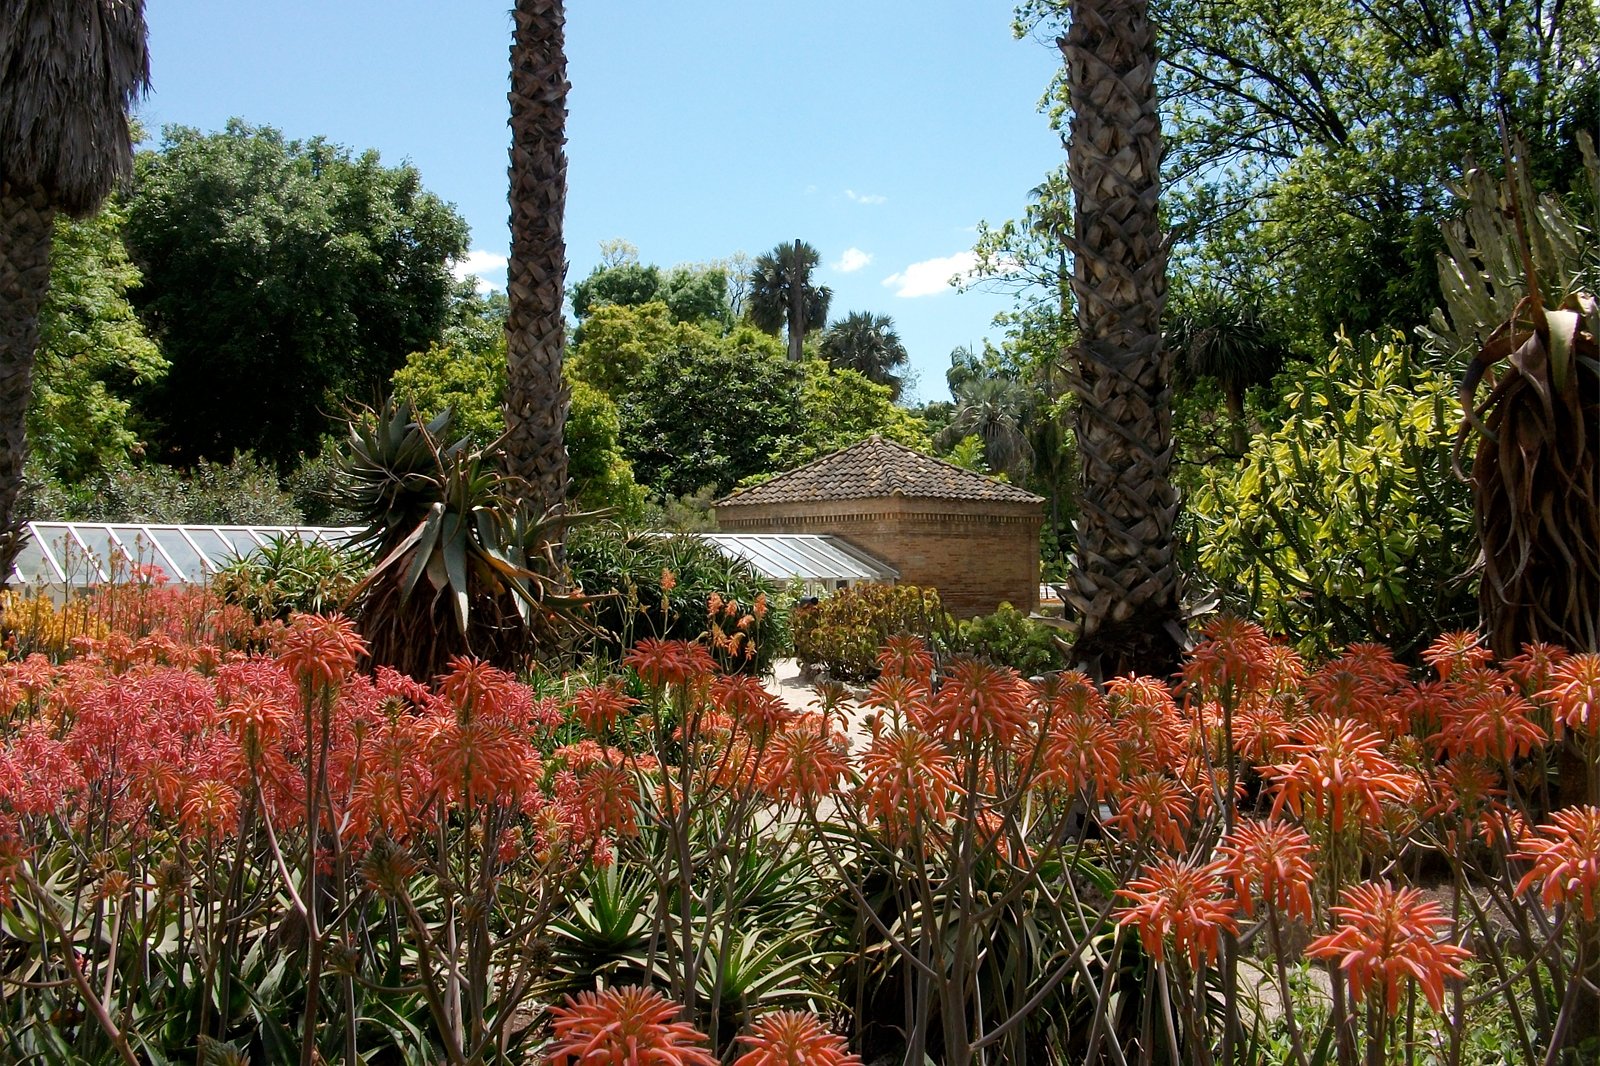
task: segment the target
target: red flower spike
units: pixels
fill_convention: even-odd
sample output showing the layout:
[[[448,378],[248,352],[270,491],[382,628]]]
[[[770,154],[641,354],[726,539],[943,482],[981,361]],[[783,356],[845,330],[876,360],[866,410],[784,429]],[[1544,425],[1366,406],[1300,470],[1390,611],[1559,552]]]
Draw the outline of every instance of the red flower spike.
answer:
[[[1191,820],[1193,807],[1192,799],[1180,783],[1159,773],[1146,773],[1133,778],[1124,785],[1118,804],[1117,814],[1108,820],[1108,824],[1116,826],[1127,840],[1150,841],[1173,852],[1183,852],[1187,846],[1185,836]]]
[[[992,737],[1007,746],[1027,729],[1033,717],[1030,713],[1031,689],[1014,670],[973,659],[962,659],[952,664],[932,705],[918,725],[950,742],[960,740],[970,742]]]
[[[717,1060],[705,1046],[707,1038],[689,1023],[675,1020],[680,1008],[657,992],[636,986],[595,992],[586,992],[570,998],[564,1006],[552,1008],[554,1040],[544,1053],[548,1066],[566,1066],[570,1063],[586,1066],[717,1066]]]
[[[318,615],[297,613],[291,617],[289,626],[278,642],[277,662],[297,679],[317,687],[337,686],[354,671],[356,664],[368,653],[367,643],[356,630],[352,621],[341,615]]]
[[[1579,909],[1587,922],[1595,922],[1600,904],[1600,808],[1584,805],[1553,812],[1550,820],[1521,841],[1521,856],[1533,860],[1533,866],[1518,885],[1518,893],[1525,892],[1535,884],[1542,885],[1541,896],[1547,906],[1562,904]]]
[[[1205,628],[1206,639],[1192,652],[1182,668],[1186,684],[1208,697],[1216,698],[1227,688],[1237,701],[1265,684],[1270,677],[1270,661],[1267,654],[1272,645],[1264,630],[1254,623],[1226,615],[1212,620]]]
[[[1415,979],[1435,1012],[1443,1009],[1444,983],[1447,978],[1462,979],[1464,974],[1457,964],[1472,958],[1471,952],[1460,946],[1435,940],[1449,929],[1450,923],[1438,902],[1425,899],[1419,890],[1412,888],[1397,889],[1386,883],[1368,883],[1347,888],[1342,895],[1343,905],[1332,908],[1332,914],[1341,921],[1336,931],[1313,940],[1306,948],[1307,957],[1336,959],[1349,977],[1353,998],[1357,1004],[1369,994],[1381,992],[1389,1015],[1397,1014],[1406,980]]]
[[[616,723],[622,714],[638,702],[625,693],[620,679],[612,678],[600,685],[586,687],[578,690],[573,696],[572,703],[574,717],[593,735],[601,736]]]
[[[1281,750],[1288,762],[1262,767],[1261,772],[1278,792],[1272,808],[1274,818],[1286,807],[1299,817],[1313,816],[1326,822],[1336,834],[1351,824],[1374,825],[1381,819],[1385,800],[1403,800],[1410,796],[1414,784],[1401,768],[1384,755],[1382,737],[1354,720],[1316,715],[1299,725],[1294,732],[1298,742],[1284,745]]]
[[[778,1011],[763,1016],[754,1023],[750,1033],[738,1038],[751,1049],[734,1061],[734,1066],[861,1066],[860,1059],[849,1051],[845,1042],[841,1037],[827,1030],[814,1014],[795,1011]]]
[[[933,657],[926,643],[919,637],[902,633],[889,638],[878,652],[878,662],[882,676],[893,676],[921,682],[926,686],[930,681],[934,665]]]
[[[706,681],[715,673],[716,667],[709,651],[701,644],[682,641],[672,641],[649,638],[639,642],[624,658],[624,665],[635,670],[643,681],[653,688],[660,689],[670,685],[684,685]]]
[[[1119,926],[1135,925],[1146,952],[1159,962],[1165,961],[1168,942],[1195,967],[1215,961],[1220,953],[1222,931],[1236,932],[1236,902],[1227,898],[1223,863],[1195,865],[1175,859],[1162,859],[1144,871],[1144,875],[1130,882],[1116,893],[1130,902],[1116,911]]]
[[[1493,653],[1481,644],[1481,637],[1476,631],[1460,630],[1441,634],[1422,654],[1423,660],[1436,669],[1441,680],[1449,680],[1461,672],[1486,666],[1493,660]]]
[[[1254,914],[1257,903],[1269,904],[1291,918],[1309,920],[1313,910],[1310,888],[1315,874],[1309,860],[1313,850],[1311,840],[1304,830],[1285,821],[1243,821],[1219,844],[1218,852],[1246,914]]]
[[[830,731],[819,716],[806,716],[772,738],[766,746],[761,774],[763,789],[770,798],[798,804],[813,804],[832,792],[849,767],[842,740]]]
[[[1525,698],[1498,688],[1445,708],[1440,734],[1435,737],[1444,751],[1453,756],[1468,755],[1505,764],[1529,754],[1549,740],[1544,730],[1531,719],[1535,707]]]
[[[914,729],[893,730],[874,738],[861,760],[862,781],[858,791],[865,816],[897,831],[904,831],[913,819],[938,825],[946,819],[950,800],[961,793],[953,760],[947,750],[935,739]]]
[[[1539,699],[1552,705],[1558,736],[1565,727],[1583,736],[1592,736],[1600,727],[1600,653],[1584,653],[1565,658],[1552,667],[1548,687],[1539,693]]]

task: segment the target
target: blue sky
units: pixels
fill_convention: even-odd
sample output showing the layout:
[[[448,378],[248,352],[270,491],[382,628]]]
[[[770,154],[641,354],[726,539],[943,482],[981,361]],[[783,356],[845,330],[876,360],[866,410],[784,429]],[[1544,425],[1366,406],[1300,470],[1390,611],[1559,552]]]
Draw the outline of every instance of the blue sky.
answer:
[[[1062,160],[1062,148],[1036,105],[1058,63],[1051,47],[1010,35],[1011,6],[999,0],[816,0],[805,4],[742,0],[577,0],[568,4],[569,114],[568,281],[580,280],[596,264],[602,239],[624,238],[661,266],[762,252],[798,236],[820,249],[836,316],[862,309],[892,315],[921,379],[921,398],[944,398],[943,374],[951,348],[998,336],[989,321],[1010,299],[982,292],[956,293],[943,282],[964,266],[980,218],[995,222],[1020,214],[1029,189]],[[388,162],[414,162],[428,188],[455,204],[472,227],[470,266],[500,284],[507,247],[507,6],[475,0],[308,0],[244,3],[209,0],[147,0],[154,90],[140,111],[151,133],[168,122],[215,130],[233,115],[301,137],[320,134],[354,149],[377,148]]]

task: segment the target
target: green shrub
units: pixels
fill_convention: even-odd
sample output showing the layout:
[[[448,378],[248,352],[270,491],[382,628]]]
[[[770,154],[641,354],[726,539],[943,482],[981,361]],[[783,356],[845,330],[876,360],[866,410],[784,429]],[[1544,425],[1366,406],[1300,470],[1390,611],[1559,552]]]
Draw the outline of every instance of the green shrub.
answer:
[[[114,465],[101,469],[79,482],[67,484],[34,472],[27,491],[26,514],[30,519],[105,522],[143,522],[167,524],[239,524],[300,525],[303,517],[292,496],[283,490],[273,467],[243,452],[227,464],[202,463],[187,471],[155,463]]]
[[[695,536],[630,532],[611,525],[594,525],[573,530],[566,543],[567,562],[578,585],[588,594],[605,596],[595,604],[596,620],[605,632],[597,652],[615,659],[637,641],[651,637],[690,640],[707,637],[723,666],[747,672],[766,673],[773,659],[787,649],[787,633],[777,584],[757,574],[747,563],[730,559],[708,542]],[[671,574],[671,590],[663,592],[663,574]],[[759,597],[760,617],[754,611]]]
[[[372,563],[367,554],[357,549],[336,547],[287,535],[272,537],[265,547],[225,566],[213,579],[213,588],[228,602],[247,608],[258,621],[273,619],[286,620],[292,612],[327,613],[341,609]]]
[[[868,681],[878,676],[877,653],[887,639],[903,632],[947,641],[954,626],[942,607],[936,590],[909,585],[866,583],[841,589],[814,605],[797,608],[791,618],[795,656],[806,666],[823,668],[831,678],[844,681]]]
[[[1063,669],[1064,656],[1051,627],[1036,622],[1009,603],[1002,603],[995,613],[960,622],[951,650],[1016,669],[1026,677]]]
[[[1219,586],[1230,608],[1315,652],[1357,641],[1384,641],[1406,656],[1432,633],[1472,627],[1476,617],[1473,589],[1462,577],[1471,563],[1475,543],[1467,489],[1451,472],[1452,440],[1459,416],[1454,383],[1445,371],[1426,365],[1399,335],[1339,340],[1326,363],[1296,366],[1298,381],[1285,395],[1286,415],[1282,424],[1257,435],[1244,462],[1236,468],[1210,467],[1190,503],[1192,547],[1205,574]]]

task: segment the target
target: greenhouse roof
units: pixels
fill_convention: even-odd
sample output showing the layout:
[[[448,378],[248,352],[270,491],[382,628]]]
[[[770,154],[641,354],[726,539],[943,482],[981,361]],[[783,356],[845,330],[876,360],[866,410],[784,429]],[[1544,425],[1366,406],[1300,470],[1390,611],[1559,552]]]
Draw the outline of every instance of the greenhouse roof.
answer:
[[[286,536],[339,546],[361,531],[360,527],[328,527],[245,525],[179,525],[140,523],[31,522],[11,575],[12,585],[66,588],[84,586],[129,577],[134,566],[149,567],[175,583],[196,584],[235,560],[267,546],[273,539]],[[899,574],[894,568],[833,536],[801,534],[700,534],[728,558],[744,559],[759,573],[774,580],[798,579],[823,582],[894,581]]]
[[[700,534],[704,540],[716,546],[726,557],[744,559],[759,573],[766,577],[779,580],[799,579],[826,582],[893,581],[898,577],[898,570],[833,536],[808,534]]]
[[[148,567],[177,583],[198,583],[233,560],[265,547],[275,538],[290,537],[338,545],[360,531],[358,527],[313,527],[64,522],[31,522],[13,568],[11,583],[26,586],[83,586],[129,576],[133,566]]]

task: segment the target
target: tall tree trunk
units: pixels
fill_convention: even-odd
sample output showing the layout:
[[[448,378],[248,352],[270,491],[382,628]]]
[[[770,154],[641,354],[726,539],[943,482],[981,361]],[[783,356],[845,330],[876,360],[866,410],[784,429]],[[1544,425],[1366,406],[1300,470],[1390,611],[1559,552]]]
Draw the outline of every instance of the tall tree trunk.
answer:
[[[789,282],[788,337],[788,360],[799,363],[803,357],[803,342],[806,329],[805,315],[806,293],[805,276],[801,271],[802,241],[798,239],[794,240],[791,276]]]
[[[516,0],[511,58],[511,130],[510,202],[512,239],[508,270],[507,354],[508,364],[506,461],[510,472],[528,482],[529,502],[540,511],[562,506],[568,485],[568,465],[563,435],[570,397],[562,378],[564,327],[562,308],[566,265],[563,224],[566,190],[565,124],[568,87],[564,49],[564,13],[562,0]]]
[[[26,454],[26,416],[32,393],[32,372],[39,338],[38,313],[49,288],[51,243],[55,210],[45,192],[36,188],[20,189],[0,180],[0,589],[8,583],[25,532],[17,512]]]
[[[1079,335],[1068,362],[1069,383],[1078,398],[1075,430],[1081,462],[1081,507],[1076,529],[1076,551],[1066,596],[1082,619],[1076,655],[1103,677],[1134,670],[1163,674],[1175,667],[1184,638],[1174,530],[1180,497],[1171,482],[1171,359],[1162,338],[1168,244],[1158,216],[1162,144],[1154,83],[1155,45],[1145,0],[1072,0],[1070,29],[1058,42],[1068,70],[1071,125],[1067,164],[1074,195],[1072,282]]]

